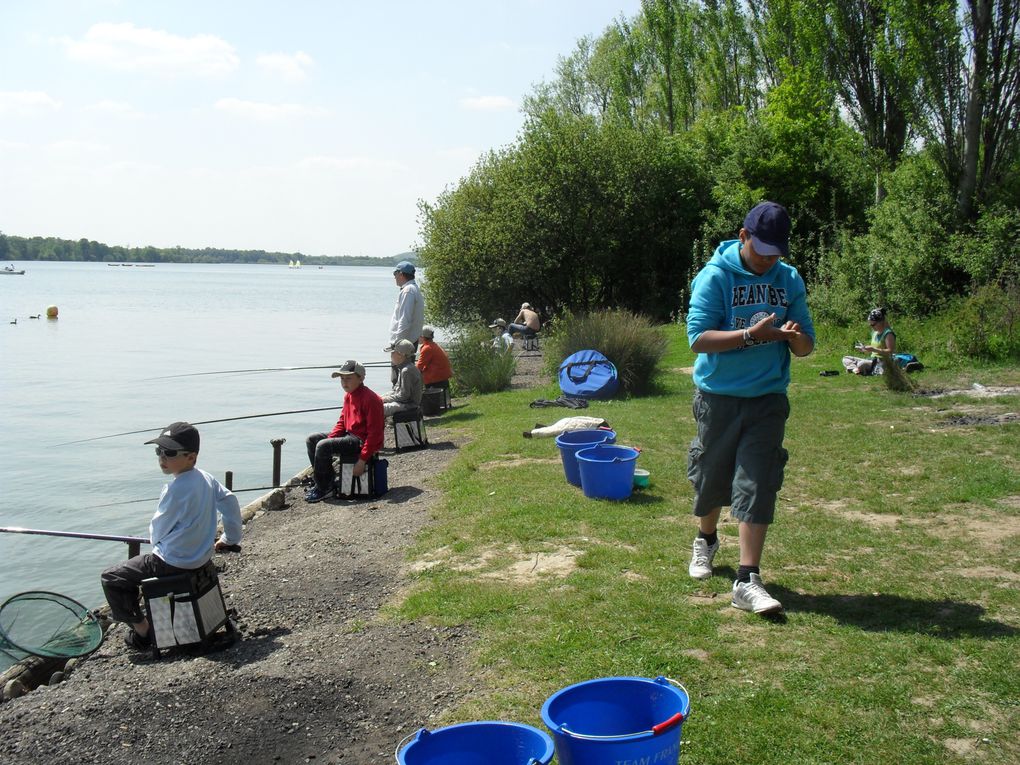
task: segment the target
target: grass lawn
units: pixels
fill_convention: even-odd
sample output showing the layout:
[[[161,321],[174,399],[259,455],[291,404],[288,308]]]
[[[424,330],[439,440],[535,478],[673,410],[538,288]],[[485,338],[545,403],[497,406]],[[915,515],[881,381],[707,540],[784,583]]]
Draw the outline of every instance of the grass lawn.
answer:
[[[690,409],[692,355],[676,327],[670,329],[671,349],[654,395],[623,401],[595,402],[583,413],[606,417],[618,433],[618,443],[642,447],[638,465],[651,471],[651,486],[625,502],[593,501],[566,483],[553,439],[524,440],[522,430],[572,414],[566,409],[529,409],[530,400],[559,396],[558,386],[474,397],[442,418],[469,439],[441,480],[447,495],[435,521],[411,552],[417,572],[413,589],[396,609],[401,618],[467,625],[479,635],[475,660],[476,691],[444,723],[503,718],[543,727],[538,712],[548,695],[573,682],[614,675],[667,676],[682,681],[691,693],[692,715],[683,728],[682,763],[1020,763],[1020,425],[955,425],[952,419],[1020,412],[1020,398],[925,397],[891,393],[878,378],[819,377],[820,370],[839,369],[843,337],[794,362],[786,443],[791,456],[761,568],[768,590],[786,606],[785,620],[771,621],[731,608],[729,594],[737,564],[736,522],[725,520],[715,576],[704,582],[688,578],[687,567],[695,526],[685,455],[695,427]],[[927,390],[1020,384],[1020,370],[1005,368],[935,368],[914,377]]]

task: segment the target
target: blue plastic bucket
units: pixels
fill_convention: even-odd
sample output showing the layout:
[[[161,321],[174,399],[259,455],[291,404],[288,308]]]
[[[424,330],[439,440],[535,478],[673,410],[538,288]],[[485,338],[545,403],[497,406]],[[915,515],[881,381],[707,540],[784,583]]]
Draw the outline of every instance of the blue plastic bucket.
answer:
[[[628,498],[632,494],[635,466],[639,452],[633,448],[608,444],[599,444],[577,451],[576,456],[584,495],[590,498],[620,500]]]
[[[553,734],[559,765],[617,765],[622,762],[656,765],[676,765],[679,759],[682,724],[690,714],[690,700],[687,691],[678,683],[661,676],[653,680],[639,677],[615,677],[590,680],[561,689],[547,699],[541,711],[543,721]]]
[[[560,452],[566,479],[570,484],[580,487],[581,481],[576,456],[576,451],[601,443],[615,444],[616,436],[615,431],[604,429],[594,429],[592,430],[575,430],[565,432],[556,437],[555,442]]]
[[[398,744],[395,760],[401,765],[547,765],[553,759],[554,747],[552,739],[541,730],[521,723],[496,721],[482,721],[458,724],[430,731],[422,728]]]

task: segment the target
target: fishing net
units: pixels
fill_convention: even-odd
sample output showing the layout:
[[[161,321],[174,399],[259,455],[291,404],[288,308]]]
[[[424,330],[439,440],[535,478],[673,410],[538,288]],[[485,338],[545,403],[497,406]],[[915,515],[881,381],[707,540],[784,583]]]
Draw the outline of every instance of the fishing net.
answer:
[[[103,638],[102,627],[96,616],[84,606],[71,598],[55,593],[39,591],[30,591],[14,595],[0,606],[0,648],[12,648],[35,656],[65,658],[82,656],[98,648]]]

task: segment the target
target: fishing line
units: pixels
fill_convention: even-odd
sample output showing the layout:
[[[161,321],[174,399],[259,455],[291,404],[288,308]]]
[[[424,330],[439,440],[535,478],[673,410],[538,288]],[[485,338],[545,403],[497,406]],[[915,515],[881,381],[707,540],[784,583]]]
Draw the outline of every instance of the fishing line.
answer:
[[[90,510],[137,503],[158,501],[160,497],[147,498],[128,500],[90,506],[76,508],[80,510]],[[263,487],[259,487],[240,489],[230,489],[229,491],[234,494],[247,492],[272,490],[278,488],[286,488],[282,486],[280,487],[267,486]]]
[[[280,367],[213,371],[196,373],[185,373],[148,378],[144,378],[139,381],[151,381],[199,376],[251,373],[282,371],[291,371],[339,368],[343,362],[333,364],[310,366],[290,366]],[[367,367],[391,366],[390,362],[366,362],[361,365]]]
[[[339,410],[341,406],[326,407],[258,414],[202,421],[191,423],[193,425],[201,425],[265,417],[278,416],[302,413]],[[129,435],[143,434],[163,430],[159,427],[119,433],[61,443],[54,445],[58,447]]]

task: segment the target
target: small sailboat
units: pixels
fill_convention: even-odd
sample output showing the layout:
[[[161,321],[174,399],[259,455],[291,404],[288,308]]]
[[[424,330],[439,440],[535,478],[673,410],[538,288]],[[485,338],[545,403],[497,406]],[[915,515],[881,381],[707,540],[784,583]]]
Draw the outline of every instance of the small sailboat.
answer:
[[[295,269],[300,268],[301,266],[300,260],[291,260],[289,264],[288,268]]]

